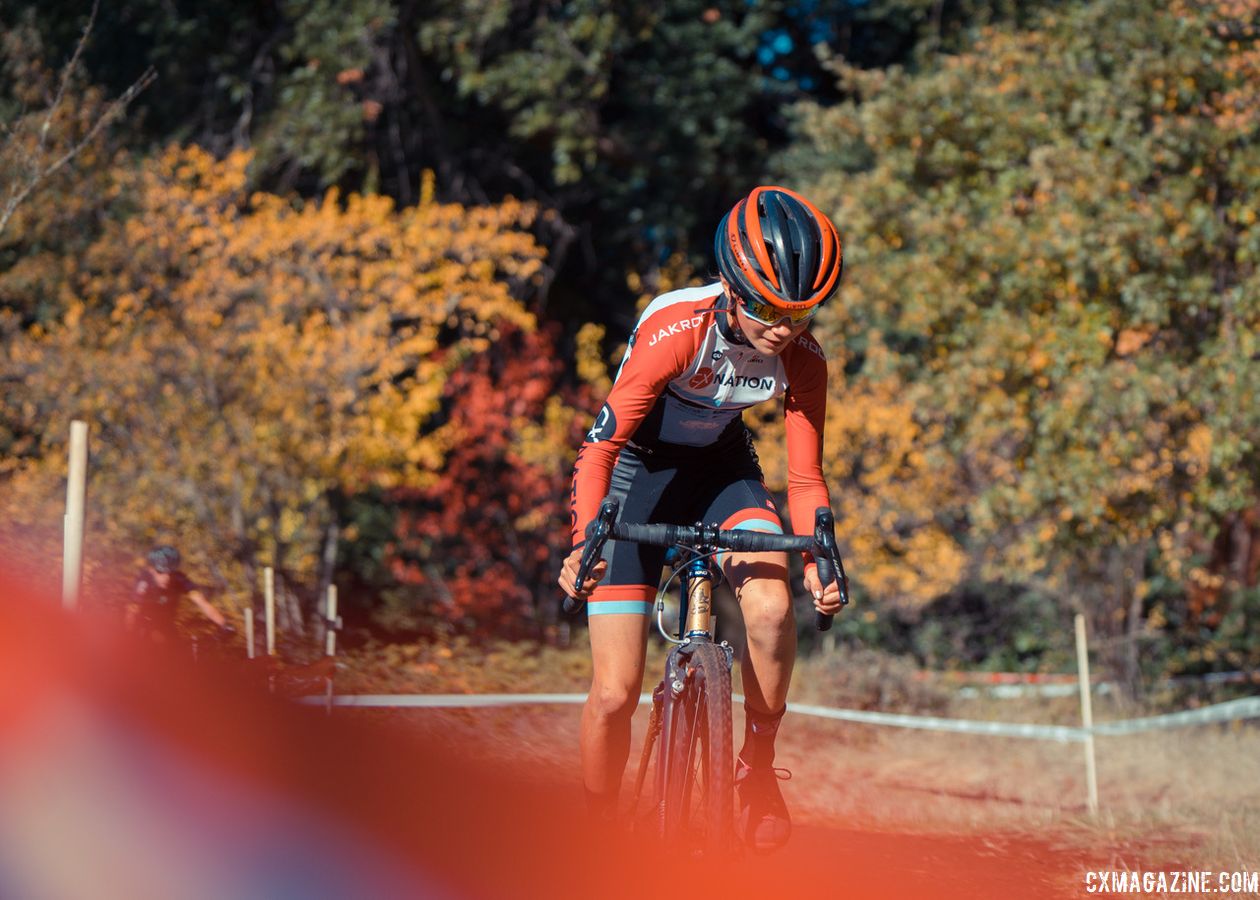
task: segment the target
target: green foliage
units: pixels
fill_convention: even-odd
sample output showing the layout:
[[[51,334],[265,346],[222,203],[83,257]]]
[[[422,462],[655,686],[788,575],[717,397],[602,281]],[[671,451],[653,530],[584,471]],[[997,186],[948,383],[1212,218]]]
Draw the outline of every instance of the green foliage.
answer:
[[[1072,623],[1052,597],[1015,586],[978,584],[965,586],[940,598],[922,610],[919,620],[906,630],[915,655],[929,669],[976,669],[1007,672],[1067,672],[1075,665]]]
[[[421,45],[475,116],[501,122],[502,137],[511,143],[497,154],[513,160],[570,219],[600,222],[599,247],[636,250],[647,261],[700,233],[699,249],[707,252],[708,236],[724,205],[753,181],[768,148],[761,103],[773,102],[779,91],[762,80],[753,54],[759,34],[773,22],[779,5],[684,0],[667,4],[619,4],[601,0],[580,0],[546,5],[510,0],[484,0],[470,17],[463,3],[442,3],[420,26]]]
[[[802,188],[836,216],[845,237],[847,284],[815,328],[834,358],[826,471],[844,505],[843,535],[874,613],[837,626],[868,641],[891,632],[898,649],[938,660],[978,660],[979,644],[1005,642],[987,664],[1023,667],[1054,649],[1037,641],[1038,613],[982,638],[963,626],[988,613],[950,607],[944,599],[981,578],[1024,583],[1090,611],[1094,627],[1136,667],[1136,647],[1187,668],[1249,660],[1256,567],[1229,556],[1256,539],[1260,286],[1257,282],[1260,76],[1256,0],[1181,0],[1157,9],[1135,0],[1067,4],[1016,0],[779,0],[657,3],[381,0],[171,3],[135,0],[104,5],[66,111],[49,126],[56,147],[81,138],[103,104],[152,63],[161,77],[135,109],[137,158],[150,140],[195,141],[218,158],[251,147],[254,161],[233,203],[197,214],[275,218],[276,251],[238,271],[248,238],[148,223],[132,215],[143,203],[118,133],[98,138],[15,219],[0,248],[0,339],[10,368],[22,352],[47,352],[77,365],[66,384],[86,385],[94,365],[110,389],[82,390],[83,408],[114,409],[159,383],[114,364],[109,336],[132,316],[162,318],[173,295],[216,296],[232,322],[267,308],[231,298],[219,277],[271,279],[251,299],[313,298],[311,282],[292,285],[276,260],[292,257],[314,272],[332,259],[386,267],[350,237],[325,187],[366,188],[355,210],[378,210],[379,191],[407,207],[436,193],[469,209],[510,193],[543,203],[530,225],[551,255],[494,284],[519,296],[552,290],[561,317],[577,307],[619,324],[631,314],[625,298],[707,267],[712,227],[732,199],[764,175],[766,155],[784,143],[789,100],[808,94],[819,100],[790,110],[795,138],[773,177]],[[458,399],[461,383],[491,391],[517,377],[535,387],[587,377],[544,369],[545,347],[500,372],[479,372],[475,357],[449,358],[425,385],[423,415],[463,428],[465,446],[432,444],[402,468],[429,472],[423,528],[453,535],[442,496],[515,467],[529,491],[490,489],[516,536],[545,533],[545,500],[569,420],[560,396],[533,397],[508,443],[477,432],[486,410]],[[0,118],[28,138],[87,17],[83,3],[7,3],[0,12],[6,44]],[[54,373],[24,370],[5,386],[0,472],[10,474],[47,455],[46,416],[61,401]],[[380,514],[387,491],[358,500],[341,523],[367,537],[343,557],[368,582],[392,578],[393,523]],[[507,559],[457,559],[441,578],[523,580],[548,564],[523,537]],[[214,461],[179,447],[162,451],[189,510]],[[341,225],[304,256],[289,227],[323,212]],[[269,373],[274,396],[292,396],[315,357],[272,337],[295,356],[291,372]],[[399,450],[382,437],[358,463],[378,478]],[[0,147],[0,180],[12,179],[28,146],[8,138]],[[397,536],[409,563],[437,545],[422,533]],[[137,440],[125,416],[111,413],[111,447]],[[300,570],[312,572],[320,541],[303,537]],[[912,644],[908,622],[950,621]],[[432,265],[464,262],[454,234]],[[330,512],[298,491],[316,517],[288,516],[293,530]],[[296,333],[279,313],[255,338]],[[266,210],[249,206],[255,189],[285,198]],[[118,320],[105,324],[98,298],[118,299]],[[404,431],[381,404],[383,435]],[[809,84],[829,58],[835,83]],[[583,361],[591,357],[593,327],[578,340]],[[263,388],[239,391],[271,411]],[[782,443],[768,422],[762,446]],[[767,477],[783,468],[767,449]],[[237,372],[206,364],[231,384]]]
[[[362,148],[365,137],[365,122],[376,120],[381,106],[357,99],[354,89],[373,60],[373,52],[394,23],[394,11],[389,0],[287,0],[280,4],[282,17],[293,25],[290,38],[279,47],[278,58],[283,67],[274,84],[274,112],[261,122],[256,138],[260,164],[268,168],[288,171],[290,180],[299,172],[313,173],[321,184],[338,184],[349,169],[365,167]]]
[[[1255,97],[1254,24],[1240,42],[1229,28],[1231,3],[1205,4],[1158,11],[1132,0],[1105,0],[1044,15],[1036,31],[986,29],[975,47],[920,74],[836,69],[857,100],[831,108],[805,107],[797,112],[801,140],[779,163],[835,214],[846,237],[845,333],[888,350],[864,357],[861,380],[903,379],[921,424],[940,427],[940,444],[958,469],[958,519],[970,524],[970,551],[987,576],[1043,579],[1085,603],[1103,633],[1140,630],[1148,567],[1182,579],[1198,533],[1211,535],[1221,517],[1254,502],[1260,468],[1260,369],[1254,361],[1260,305],[1254,204],[1260,173]]]

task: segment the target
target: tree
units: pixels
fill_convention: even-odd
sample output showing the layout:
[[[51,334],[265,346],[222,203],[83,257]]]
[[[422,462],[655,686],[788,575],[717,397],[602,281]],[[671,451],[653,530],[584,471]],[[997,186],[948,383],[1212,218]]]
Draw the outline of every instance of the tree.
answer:
[[[98,3],[94,3],[87,23],[74,48],[72,56],[59,72],[50,71],[43,62],[39,35],[28,19],[15,27],[0,29],[0,44],[3,48],[5,89],[0,98],[0,180],[5,185],[0,206],[0,240],[18,212],[37,189],[54,179],[96,142],[102,131],[123,114],[129,104],[156,79],[152,68],[145,71],[114,100],[106,103],[98,91],[81,92],[81,59],[95,23]]]
[[[445,382],[444,400],[449,403],[449,420],[445,430],[451,441],[443,467],[432,486],[392,491],[389,502],[399,510],[388,554],[392,606],[402,600],[413,621],[483,636],[540,635],[547,625],[554,624],[559,602],[555,579],[567,547],[568,486],[574,456],[593,403],[588,391],[564,391],[559,384],[565,365],[555,352],[555,330],[506,331],[492,353],[472,357]]]
[[[171,147],[138,169],[118,173],[120,193],[135,214],[111,222],[81,258],[64,260],[64,293],[75,298],[58,322],[32,328],[13,341],[0,375],[23,384],[21,393],[5,393],[0,417],[41,442],[26,458],[5,460],[4,513],[17,523],[37,520],[55,511],[61,463],[56,442],[71,417],[94,424],[93,527],[111,539],[143,545],[159,534],[178,536],[192,558],[236,590],[254,584],[254,563],[272,564],[294,585],[312,587],[331,528],[339,527],[343,498],[369,488],[424,487],[436,482],[452,439],[441,415],[446,379],[471,357],[491,350],[505,328],[529,332],[535,323],[512,293],[538,274],[542,252],[525,231],[534,212],[518,202],[470,210],[430,200],[400,213],[388,198],[331,193],[309,203],[247,190],[248,152],[217,160],[197,147]]]
[[[904,384],[897,394],[915,403],[915,419],[956,471],[958,503],[942,514],[956,518],[977,570],[999,579],[1037,579],[1089,613],[1099,634],[1117,641],[1109,661],[1135,682],[1152,580],[1159,575],[1183,586],[1196,579],[1196,535],[1211,536],[1257,499],[1260,367],[1254,361],[1260,313],[1255,203],[1260,167],[1257,133],[1257,5],[1251,0],[1175,4],[1161,11],[1129,0],[1101,0],[1044,14],[1036,30],[987,29],[973,48],[920,74],[839,69],[847,89],[861,99],[832,108],[804,107],[799,118],[801,141],[780,162],[834,213],[846,237],[845,319],[824,323],[849,340],[858,382]]]

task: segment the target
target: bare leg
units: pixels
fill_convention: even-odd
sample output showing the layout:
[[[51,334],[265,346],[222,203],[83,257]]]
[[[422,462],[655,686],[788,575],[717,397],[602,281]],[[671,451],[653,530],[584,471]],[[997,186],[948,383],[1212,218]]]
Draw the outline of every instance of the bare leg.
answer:
[[[742,678],[747,707],[761,713],[775,713],[784,707],[791,679],[797,647],[795,623],[787,580],[786,556],[780,553],[734,554],[726,561],[727,576],[733,586],[743,614],[747,637],[742,663]]]
[[[630,750],[632,717],[641,694],[646,652],[647,616],[631,614],[604,614],[589,617],[589,629],[594,667],[594,677],[589,696],[582,712],[580,742],[583,779],[589,797],[596,798],[594,802],[615,805],[617,793]]]
[[[742,669],[745,702],[745,733],[735,774],[739,832],[748,846],[758,852],[767,852],[785,844],[791,832],[791,819],[777,783],[773,765],[778,724],[784,710],[796,654],[796,630],[787,579],[786,558],[784,554],[742,554],[729,559],[727,572],[743,611],[747,636]]]

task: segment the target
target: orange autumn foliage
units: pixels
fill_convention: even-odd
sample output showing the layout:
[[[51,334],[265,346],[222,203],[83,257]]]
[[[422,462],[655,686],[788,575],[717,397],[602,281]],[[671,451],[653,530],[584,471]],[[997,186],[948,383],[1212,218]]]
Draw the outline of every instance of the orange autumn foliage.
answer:
[[[195,572],[211,574],[221,588],[238,594],[252,588],[254,562],[273,565],[298,585],[314,581],[325,532],[334,519],[333,498],[367,489],[434,486],[455,438],[439,417],[448,378],[469,359],[492,349],[505,330],[529,334],[535,322],[512,292],[537,274],[543,253],[526,229],[535,211],[515,201],[471,209],[426,201],[401,211],[386,197],[329,194],[306,202],[248,190],[249,153],[237,152],[220,161],[198,147],[172,147],[135,169],[116,171],[114,217],[83,254],[63,260],[56,287],[67,300],[64,314],[51,324],[10,335],[0,376],[23,386],[0,399],[0,420],[10,432],[35,436],[25,455],[4,460],[0,513],[16,525],[56,522],[60,516],[65,436],[72,417],[88,420],[92,437],[89,540],[141,546],[159,536],[182,544]]]

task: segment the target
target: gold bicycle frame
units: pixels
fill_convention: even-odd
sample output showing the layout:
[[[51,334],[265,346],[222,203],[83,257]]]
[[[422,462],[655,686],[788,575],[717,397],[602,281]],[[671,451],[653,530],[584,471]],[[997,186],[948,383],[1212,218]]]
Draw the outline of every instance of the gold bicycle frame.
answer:
[[[680,638],[693,633],[702,632],[707,634],[711,633],[712,604],[712,581],[710,577],[695,577],[688,580],[688,609],[684,631]]]

